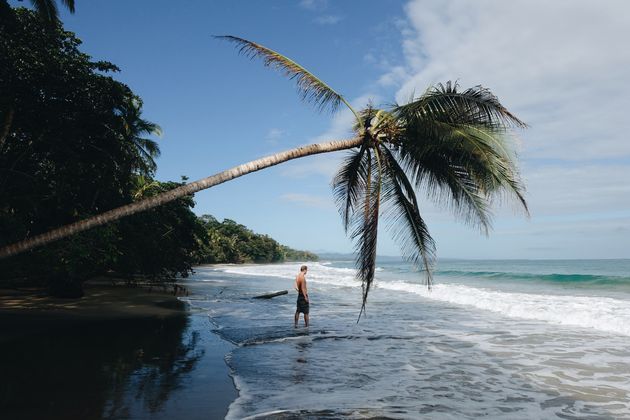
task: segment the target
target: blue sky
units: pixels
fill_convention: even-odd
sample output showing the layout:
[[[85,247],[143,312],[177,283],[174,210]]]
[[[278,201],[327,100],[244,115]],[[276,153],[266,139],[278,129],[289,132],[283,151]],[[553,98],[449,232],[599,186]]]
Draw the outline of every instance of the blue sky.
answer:
[[[438,244],[438,257],[481,258],[630,258],[630,88],[626,74],[630,66],[630,50],[622,43],[630,39],[630,2],[565,0],[547,1],[323,1],[97,1],[77,0],[76,14],[61,13],[64,24],[84,41],[83,50],[97,59],[112,61],[123,70],[117,75],[145,100],[145,116],[164,128],[157,178],[177,181],[182,174],[194,180],[271,153],[321,140],[348,137],[351,120],[349,113],[319,114],[298,99],[294,84],[256,62],[238,55],[232,45],[212,39],[213,34],[232,34],[259,42],[300,62],[360,108],[370,99],[377,105],[399,102],[437,82],[457,79],[462,87],[480,84],[490,88],[508,108],[532,127],[518,133],[521,172],[526,183],[532,217],[526,218],[510,204],[496,203],[493,231],[487,237],[461,223],[447,211],[422,198],[423,213]],[[195,212],[235,220],[301,250],[350,252],[353,244],[345,237],[331,195],[330,182],[343,153],[299,160],[247,176],[197,194]],[[384,230],[379,237],[379,254],[398,255],[398,249]]]

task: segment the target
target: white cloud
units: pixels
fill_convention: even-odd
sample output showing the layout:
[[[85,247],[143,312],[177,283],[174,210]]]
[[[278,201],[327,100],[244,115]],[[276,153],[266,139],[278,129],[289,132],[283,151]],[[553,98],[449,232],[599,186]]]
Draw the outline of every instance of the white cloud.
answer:
[[[586,237],[589,235],[595,235],[602,236],[607,235],[630,234],[630,217],[624,217],[604,220],[591,220],[587,219],[576,221],[560,221],[544,222],[538,223],[534,226],[523,229],[497,229],[495,234],[499,235],[522,236],[531,236],[541,238],[548,238],[551,236],[557,236],[561,237],[569,235],[575,236]]]
[[[285,131],[278,128],[271,128],[266,135],[265,138],[267,142],[274,145],[278,143],[278,140],[286,135]]]
[[[314,175],[318,175],[324,177],[329,180],[331,180],[341,164],[343,153],[344,152],[334,153],[335,154],[328,153],[324,155],[317,155],[300,159],[299,161],[293,161],[288,163],[283,167],[282,175],[294,178],[305,178]]]
[[[630,212],[630,165],[613,164],[603,165],[592,165],[574,164],[561,166],[557,164],[525,168],[529,201],[532,214],[537,216],[562,215],[566,217],[576,214],[584,214],[597,212],[603,214],[608,212],[625,211]]]
[[[316,208],[323,209],[334,209],[334,204],[330,197],[324,197],[307,194],[297,193],[288,193],[282,195],[281,198],[282,200],[298,204],[303,206]]]
[[[271,128],[268,132],[266,136],[267,139],[277,139],[283,136],[285,133],[284,131],[278,128]]]
[[[382,75],[379,79],[377,83],[382,86],[387,87],[399,85],[409,78],[407,71],[404,66],[392,66],[388,72]]]
[[[320,16],[314,19],[314,22],[319,24],[322,25],[333,25],[338,23],[343,19],[341,16],[333,15],[323,15],[325,16]]]
[[[625,138],[630,130],[630,85],[627,81],[627,73],[630,66],[630,50],[622,44],[630,38],[630,1],[601,2],[570,0],[543,1],[523,0],[504,2],[485,0],[473,2],[459,0],[435,1],[416,0],[409,3],[406,9],[409,25],[402,27],[405,70],[395,67],[381,77],[381,85],[399,84],[396,100],[405,101],[412,91],[421,92],[430,84],[457,79],[463,87],[481,84],[492,89],[506,106],[532,126],[524,134],[524,158],[548,158],[577,161],[598,158],[630,157],[630,142]]]
[[[303,8],[309,10],[316,13],[321,13],[328,8],[328,0],[303,0],[298,4]],[[313,19],[316,24],[323,25],[334,25],[340,22],[343,18],[342,16],[330,14],[322,14]]]
[[[508,2],[489,0],[468,1],[462,0],[411,0],[405,8],[406,18],[396,25],[402,39],[403,61],[392,64],[380,59],[388,67],[376,83],[383,88],[396,89],[396,101],[405,103],[412,93],[421,93],[431,84],[457,79],[463,88],[481,84],[491,89],[509,109],[532,127],[517,134],[521,137],[520,160],[532,219],[525,220],[505,206],[494,206],[496,231],[483,246],[476,234],[468,234],[452,223],[453,217],[419,195],[425,217],[446,245],[461,242],[467,246],[447,248],[447,255],[471,256],[466,247],[474,243],[481,256],[490,254],[502,257],[529,256],[536,257],[627,256],[630,213],[630,142],[625,138],[630,130],[630,87],[626,74],[630,64],[630,49],[618,45],[630,38],[630,2],[622,1],[593,2],[582,0],[516,0]],[[580,250],[584,243],[590,243],[598,249]],[[554,253],[541,253],[545,246]]]
[[[310,10],[322,10],[326,8],[328,4],[328,0],[301,0],[299,4],[300,6],[301,7]]]

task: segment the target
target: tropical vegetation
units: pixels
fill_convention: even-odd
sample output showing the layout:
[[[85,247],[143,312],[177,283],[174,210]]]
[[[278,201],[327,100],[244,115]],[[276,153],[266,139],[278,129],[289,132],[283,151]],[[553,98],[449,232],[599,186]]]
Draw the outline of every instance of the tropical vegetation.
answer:
[[[33,6],[36,12],[45,22],[54,23],[58,21],[58,8],[56,0],[30,0],[31,5]],[[7,0],[0,0],[0,17],[7,19],[12,17],[13,10],[9,5]],[[74,0],[61,0],[61,2],[68,10],[71,14],[75,12],[75,4]],[[17,0],[21,2],[24,0]]]
[[[12,20],[0,22],[0,203],[0,246],[12,243],[78,219],[98,214],[113,207],[140,202],[183,186],[185,182],[160,182],[154,179],[160,149],[155,139],[161,135],[161,127],[143,118],[143,102],[130,88],[111,77],[119,70],[111,63],[93,60],[79,49],[81,41],[57,23],[52,24],[41,19],[37,13],[22,8],[14,11]],[[198,218],[193,212],[194,202],[191,195],[185,195],[164,205],[79,235],[70,236],[65,239],[0,262],[0,282],[3,286],[42,285],[59,296],[81,296],[83,281],[105,273],[133,281],[139,278],[154,281],[189,275],[194,265],[204,262],[284,261],[288,255],[277,242],[263,235],[257,235],[238,224],[237,230],[243,239],[220,248],[221,254],[214,255],[212,238],[219,236],[224,242],[233,238],[208,226],[208,218]]]
[[[278,70],[295,81],[302,98],[320,109],[336,110],[343,103],[354,115],[354,137],[300,147],[253,161],[144,199],[109,210],[96,216],[82,219],[80,212],[74,215],[75,222],[9,245],[0,249],[0,257],[7,257],[149,209],[154,208],[240,176],[300,157],[339,150],[350,150],[333,181],[333,191],[341,214],[343,226],[355,241],[358,275],[363,287],[363,311],[374,278],[378,231],[382,217],[396,239],[400,242],[403,255],[425,273],[426,282],[431,285],[431,271],[435,254],[435,243],[421,214],[417,193],[421,192],[454,212],[465,221],[487,232],[491,224],[490,208],[497,198],[512,197],[528,212],[514,152],[511,146],[511,132],[513,128],[525,127],[524,123],[507,110],[488,89],[478,86],[463,90],[455,83],[448,82],[431,87],[421,95],[413,97],[406,103],[379,109],[369,104],[363,110],[355,110],[345,98],[296,62],[259,44],[233,36],[218,37],[235,43],[241,53],[249,57],[262,59],[265,66]]]
[[[295,250],[279,243],[267,235],[256,233],[246,227],[230,219],[224,219],[221,223],[211,215],[204,215],[199,218],[207,233],[207,238],[198,254],[198,263],[270,263],[292,261],[318,261],[318,256],[312,252]]]

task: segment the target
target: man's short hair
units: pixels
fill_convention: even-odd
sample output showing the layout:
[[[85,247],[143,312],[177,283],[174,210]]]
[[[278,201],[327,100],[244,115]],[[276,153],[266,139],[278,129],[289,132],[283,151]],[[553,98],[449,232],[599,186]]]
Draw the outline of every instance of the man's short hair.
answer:
[[[307,266],[306,265],[302,265],[300,269],[301,272],[303,272],[307,270]]]

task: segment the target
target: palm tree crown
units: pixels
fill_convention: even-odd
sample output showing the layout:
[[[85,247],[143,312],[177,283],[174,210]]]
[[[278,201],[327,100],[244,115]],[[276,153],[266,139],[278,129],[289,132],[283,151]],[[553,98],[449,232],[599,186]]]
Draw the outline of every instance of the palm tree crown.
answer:
[[[238,37],[217,37],[237,44],[241,52],[252,58],[261,57],[266,65],[279,70],[296,81],[302,98],[313,103],[321,110],[329,106],[333,111],[343,102],[355,115],[354,134],[361,144],[349,153],[332,182],[334,196],[342,218],[343,226],[355,241],[357,276],[363,287],[362,313],[374,279],[379,219],[383,217],[394,237],[400,244],[403,256],[426,274],[425,279],[429,288],[432,280],[431,271],[434,263],[435,244],[421,215],[416,193],[422,191],[453,210],[467,222],[478,226],[485,232],[489,230],[491,217],[489,206],[496,195],[507,194],[513,196],[527,209],[513,151],[510,146],[510,128],[527,126],[507,110],[489,90],[478,86],[460,92],[456,83],[439,84],[406,104],[380,109],[370,106],[358,112],[339,94],[295,62],[270,49]]]

